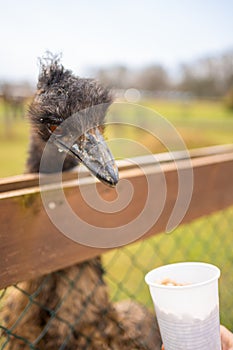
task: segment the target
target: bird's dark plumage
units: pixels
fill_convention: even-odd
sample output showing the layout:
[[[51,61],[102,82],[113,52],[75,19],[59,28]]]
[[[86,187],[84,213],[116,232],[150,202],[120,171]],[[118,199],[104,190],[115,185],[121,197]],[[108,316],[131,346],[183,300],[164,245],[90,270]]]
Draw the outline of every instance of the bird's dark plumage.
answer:
[[[33,280],[20,283],[18,289],[12,290],[5,303],[1,317],[8,328],[14,325],[26,306],[28,310],[16,325],[12,329],[19,337],[11,337],[7,349],[16,350],[25,350],[31,347],[21,339],[26,339],[40,350],[82,350],[120,350],[132,349],[145,350],[159,350],[161,343],[156,321],[147,309],[132,301],[125,301],[114,304],[109,300],[107,289],[103,279],[103,270],[100,258],[96,258]],[[111,176],[116,179],[116,173],[112,159],[108,169],[108,174],[102,174],[101,166],[96,170],[94,165],[87,162],[82,157],[83,148],[88,148],[87,143],[89,132],[85,127],[90,123],[92,137],[101,138],[100,134],[106,111],[112,100],[109,91],[93,80],[77,78],[69,70],[65,70],[58,60],[52,57],[42,62],[36,95],[29,109],[29,116],[32,128],[29,155],[27,166],[29,172],[41,172],[40,162],[45,145],[54,132],[55,141],[51,143],[49,158],[50,172],[59,171],[58,166],[60,154],[58,150],[58,144],[62,140],[56,132],[62,122],[78,112],[100,105],[97,114],[95,109],[90,113],[81,113],[81,121],[73,122],[71,127],[78,126],[85,129],[84,133],[77,141],[78,156],[76,157],[67,153],[62,170],[67,170],[76,165],[79,161],[83,161],[95,175],[105,182],[111,183]],[[33,295],[33,303],[29,305],[28,295]],[[104,149],[104,154],[109,162],[110,154]]]

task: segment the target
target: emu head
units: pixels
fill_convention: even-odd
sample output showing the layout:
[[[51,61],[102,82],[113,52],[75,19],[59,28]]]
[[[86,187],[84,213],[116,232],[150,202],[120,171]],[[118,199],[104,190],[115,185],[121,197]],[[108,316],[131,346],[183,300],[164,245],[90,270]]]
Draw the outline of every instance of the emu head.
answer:
[[[82,79],[73,75],[71,71],[64,69],[57,58],[53,58],[45,60],[41,64],[41,69],[38,82],[36,95],[29,109],[29,114],[34,131],[37,133],[37,138],[42,143],[49,143],[58,150],[67,154],[67,157],[72,157],[76,159],[77,163],[81,162],[101,181],[111,186],[115,186],[118,181],[118,171],[111,153],[106,144],[103,137],[104,121],[107,109],[112,102],[112,98],[108,90],[95,81],[90,79]]]

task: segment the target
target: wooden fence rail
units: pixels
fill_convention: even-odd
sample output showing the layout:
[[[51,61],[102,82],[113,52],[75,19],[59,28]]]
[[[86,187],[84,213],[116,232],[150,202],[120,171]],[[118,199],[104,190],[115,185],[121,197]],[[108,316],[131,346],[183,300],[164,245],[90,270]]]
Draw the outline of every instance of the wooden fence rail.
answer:
[[[0,289],[18,282],[48,273],[88,259],[106,251],[107,249],[93,248],[76,243],[65,236],[53,225],[48,216],[41,199],[41,191],[57,191],[56,178],[50,176],[46,177],[46,185],[39,187],[39,177],[35,174],[29,174],[10,178],[2,179],[0,185]],[[119,213],[106,213],[90,208],[83,197],[83,190],[91,192],[96,185],[99,195],[108,202],[116,199],[116,191],[98,183],[84,170],[79,173],[79,181],[77,186],[77,170],[67,173],[63,177],[63,187],[66,198],[73,210],[86,222],[97,227],[119,227],[138,216],[146,200],[147,186],[145,175],[159,179],[162,171],[166,179],[167,193],[165,204],[161,214],[156,222],[141,238],[145,238],[165,230],[169,218],[176,201],[178,188],[177,171],[177,163],[181,171],[187,170],[190,166],[190,161],[184,152],[174,152],[175,163],[170,154],[156,155],[156,159],[159,163],[159,167],[155,165],[154,157],[140,157],[133,162],[127,161],[119,162],[120,177],[129,180],[134,188],[134,192],[130,204]],[[233,145],[226,145],[190,151],[194,178],[192,198],[188,209],[181,223],[187,223],[197,218],[225,208],[233,204]],[[117,190],[120,197],[124,199],[128,194],[124,192],[124,187],[119,186]],[[143,166],[144,174],[139,167],[135,163]],[[153,208],[148,213],[152,212]]]

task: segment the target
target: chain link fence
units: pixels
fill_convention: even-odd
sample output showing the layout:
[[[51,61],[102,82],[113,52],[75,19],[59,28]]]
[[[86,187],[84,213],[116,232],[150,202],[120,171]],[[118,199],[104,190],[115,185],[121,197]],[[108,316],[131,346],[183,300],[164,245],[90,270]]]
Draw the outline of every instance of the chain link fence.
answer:
[[[80,268],[66,273],[59,271],[50,275],[39,278],[35,284],[21,284],[9,287],[1,291],[0,300],[0,328],[1,334],[0,349],[120,349],[148,349],[155,348],[151,344],[155,330],[150,325],[151,319],[146,309],[150,309],[153,314],[153,308],[147,287],[144,282],[144,276],[150,269],[165,264],[183,261],[201,261],[215,264],[221,269],[220,290],[220,304],[221,322],[233,331],[233,251],[232,247],[233,227],[233,206],[225,210],[196,220],[189,224],[182,225],[170,234],[160,234],[146,240],[139,242],[108,252],[102,256],[103,267],[106,272],[102,281],[102,268],[98,259],[94,259],[92,263],[98,277],[90,276],[90,284],[82,285],[90,272],[90,266],[88,262],[82,263]],[[121,313],[122,319],[116,318],[112,305],[116,305],[116,309]],[[57,286],[56,291],[47,290],[53,285]],[[137,333],[133,334],[132,324],[136,325]],[[86,297],[82,299],[81,290],[85,290]],[[70,302],[78,308],[76,310],[69,307]],[[111,300],[113,304],[105,298],[108,292]],[[95,337],[97,346],[91,346]],[[115,341],[109,338],[109,334],[115,337]],[[157,345],[159,350],[160,344],[158,339]],[[104,281],[108,286],[107,293]],[[36,323],[39,329],[34,329]],[[38,324],[34,321],[38,317]],[[14,302],[17,297],[18,303]],[[57,292],[60,288],[62,292]]]

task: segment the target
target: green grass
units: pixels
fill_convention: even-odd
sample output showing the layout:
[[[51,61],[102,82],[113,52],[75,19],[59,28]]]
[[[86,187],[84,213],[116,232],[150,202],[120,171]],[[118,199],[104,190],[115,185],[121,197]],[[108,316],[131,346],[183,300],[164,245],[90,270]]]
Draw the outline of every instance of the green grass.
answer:
[[[167,150],[157,137],[152,136],[146,131],[139,129],[134,126],[126,126],[125,123],[135,123],[143,128],[151,129],[151,125],[156,119],[156,111],[161,115],[163,120],[167,120],[173,124],[185,142],[188,148],[207,146],[232,142],[233,124],[233,112],[228,111],[221,102],[206,102],[194,101],[187,104],[180,102],[156,100],[141,101],[139,106],[122,103],[115,104],[111,107],[108,121],[120,120],[123,124],[106,127],[106,135],[109,140],[121,138],[121,141],[111,142],[111,147],[114,155],[118,158],[131,157],[148,153],[148,151],[155,153],[162,152]],[[3,106],[0,102],[0,177],[15,175],[23,172],[26,159],[29,136],[29,131],[28,122],[24,119],[17,117],[15,120],[13,117],[9,118],[7,124]],[[169,143],[171,149],[176,149],[176,143],[171,140]],[[169,137],[164,130],[164,138],[169,141]]]
[[[151,100],[147,100],[142,103],[143,105],[156,110],[161,114],[167,116],[167,118],[174,120],[190,120],[194,119],[199,121],[206,120],[210,121],[217,120],[226,120],[233,117],[233,112],[226,108],[224,104],[220,101],[205,101],[195,100],[187,102],[177,101]]]
[[[153,102],[144,104],[156,110],[162,115],[166,116],[177,128],[183,137],[187,144],[188,148],[213,145],[223,143],[232,143],[233,121],[233,111],[228,110],[222,102],[200,101],[195,101],[187,104],[174,102],[167,104],[163,101],[159,102],[160,101]]]
[[[139,142],[148,148],[150,152],[156,153],[169,150],[180,149],[172,138],[175,135],[170,135],[167,129],[163,125],[163,129],[156,132],[156,127],[154,128],[156,137],[151,136],[148,132],[139,129],[134,126],[125,127],[124,123],[130,123],[139,125],[143,128],[152,129],[152,124],[162,127],[163,124],[166,124],[166,120],[171,123],[180,135],[189,149],[205,146],[228,143],[232,143],[233,123],[233,111],[227,110],[221,102],[206,102],[194,101],[187,104],[172,101],[150,100],[140,102],[141,106],[131,105],[122,103],[116,104],[110,109],[110,120],[120,120],[123,125],[116,125],[108,128],[107,133],[108,139],[116,138],[131,139]],[[126,156],[133,156],[145,154],[145,150],[135,147],[135,144],[125,143],[120,143],[112,144],[112,148],[115,155],[120,157],[127,151]],[[167,143],[169,143],[169,149],[168,149],[158,140],[162,135]]]
[[[0,172],[0,177],[4,177],[19,174],[24,172],[25,167],[25,163],[27,155],[28,142],[29,138],[29,124],[26,119],[19,115],[13,116],[11,109],[11,114],[6,117],[4,108],[2,103],[0,103],[0,165],[1,163]]]
[[[0,125],[0,162],[1,166],[0,173],[0,177],[10,176],[12,175],[19,174],[24,172],[26,156],[27,156],[28,140],[28,125],[24,121],[18,120],[20,121],[14,121],[14,125],[5,133],[5,127],[2,122]]]

